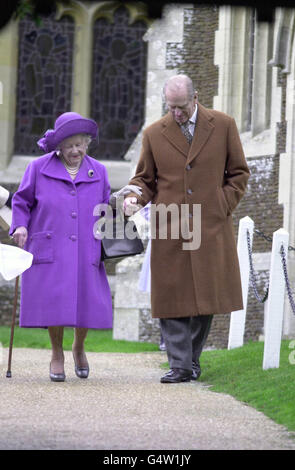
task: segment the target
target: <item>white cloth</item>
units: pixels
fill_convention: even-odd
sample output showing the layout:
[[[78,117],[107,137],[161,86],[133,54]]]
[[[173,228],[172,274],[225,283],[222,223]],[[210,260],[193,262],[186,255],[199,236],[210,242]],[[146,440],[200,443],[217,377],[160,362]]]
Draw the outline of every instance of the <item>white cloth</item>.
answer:
[[[149,240],[148,243],[145,254],[140,274],[139,278],[138,287],[139,290],[145,292],[151,292],[151,279],[150,266],[151,244],[151,240]],[[150,211],[151,203],[149,203],[143,208],[142,208],[140,212],[143,217],[148,221],[150,221]]]
[[[20,248],[0,243],[0,272],[4,279],[8,281],[18,276],[31,267],[33,259],[33,255],[30,253]]]
[[[127,185],[123,187],[123,188],[116,192],[112,193],[112,196],[116,198],[121,197],[119,196],[124,196],[132,192],[133,192],[140,196],[142,193],[142,191],[140,187],[135,185]]]
[[[6,203],[9,197],[9,191],[5,188],[1,186],[0,187],[0,208],[2,208]]]
[[[110,200],[109,202],[112,207],[115,207],[116,205],[116,199],[120,197],[122,197],[133,192],[138,195],[141,196],[142,192],[141,188],[139,186],[135,185],[127,185],[118,191],[111,194]]]
[[[197,103],[196,106],[195,110],[193,114],[189,120],[189,130],[192,136],[194,135],[194,133],[197,117],[198,107]]]
[[[0,225],[5,231],[10,229],[10,228],[12,221],[12,212],[10,208],[5,205],[4,206],[0,208]]]
[[[150,241],[149,239],[145,254],[139,279],[138,285],[138,289],[141,291],[146,292],[150,292],[151,290],[151,284],[150,263],[151,243],[151,239]]]

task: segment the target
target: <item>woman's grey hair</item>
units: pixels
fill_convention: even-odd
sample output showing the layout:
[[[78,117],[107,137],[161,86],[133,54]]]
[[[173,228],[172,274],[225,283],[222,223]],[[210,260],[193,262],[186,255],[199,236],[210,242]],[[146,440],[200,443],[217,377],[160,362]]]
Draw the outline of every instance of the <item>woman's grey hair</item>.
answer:
[[[78,134],[75,135],[79,136],[83,137],[83,139],[85,139],[87,147],[87,149],[92,140],[92,136],[88,134],[82,133]],[[62,142],[60,142],[57,147],[56,150],[60,150],[60,147]]]
[[[92,139],[91,135],[87,134],[79,134],[85,138],[87,146],[88,147],[92,140]]]
[[[182,88],[185,84],[187,91],[189,100],[191,100],[194,98],[195,90],[193,83],[193,82],[189,76],[183,74],[179,74],[171,77],[167,80],[166,81],[163,87],[162,94],[163,100],[166,101],[166,91],[167,87],[171,88],[176,90]]]

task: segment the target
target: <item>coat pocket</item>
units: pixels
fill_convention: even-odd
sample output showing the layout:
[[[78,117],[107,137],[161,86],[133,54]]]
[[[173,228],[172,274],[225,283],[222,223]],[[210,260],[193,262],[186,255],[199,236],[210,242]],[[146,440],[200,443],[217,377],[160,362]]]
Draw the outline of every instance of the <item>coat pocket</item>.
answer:
[[[29,242],[28,251],[33,254],[33,264],[48,263],[52,263],[54,260],[53,236],[53,231],[45,231],[43,232],[35,232],[29,236]]]
[[[217,197],[219,202],[221,213],[225,214],[224,215],[224,217],[226,217],[230,215],[230,211],[222,188],[221,187],[217,187]]]

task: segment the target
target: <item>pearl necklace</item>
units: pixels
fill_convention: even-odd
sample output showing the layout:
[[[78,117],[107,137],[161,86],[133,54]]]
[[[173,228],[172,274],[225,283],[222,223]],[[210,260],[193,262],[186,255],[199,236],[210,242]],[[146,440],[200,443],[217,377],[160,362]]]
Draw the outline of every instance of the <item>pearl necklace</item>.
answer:
[[[66,162],[62,155],[60,157],[62,162],[64,165],[66,169],[71,176],[76,176],[79,170],[81,164],[81,162],[79,166],[75,167],[70,167]]]

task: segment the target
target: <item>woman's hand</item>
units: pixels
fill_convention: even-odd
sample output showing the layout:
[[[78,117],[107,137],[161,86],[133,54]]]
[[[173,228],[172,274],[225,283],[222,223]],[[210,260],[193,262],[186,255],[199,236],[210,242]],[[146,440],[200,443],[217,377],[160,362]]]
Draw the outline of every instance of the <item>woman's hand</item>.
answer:
[[[23,248],[26,242],[28,235],[28,233],[26,227],[20,226],[22,227],[18,227],[14,232],[12,236],[15,242],[18,246],[18,247]]]
[[[137,203],[137,198],[135,197],[126,197],[123,204],[123,210],[125,215],[127,216],[131,216],[141,208],[142,207],[138,204]]]

